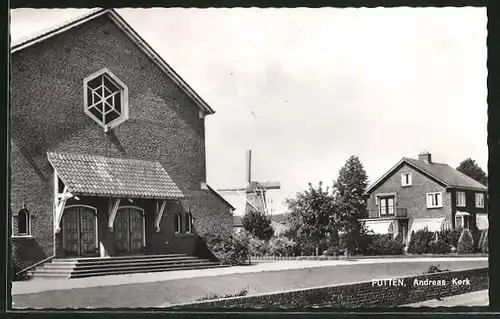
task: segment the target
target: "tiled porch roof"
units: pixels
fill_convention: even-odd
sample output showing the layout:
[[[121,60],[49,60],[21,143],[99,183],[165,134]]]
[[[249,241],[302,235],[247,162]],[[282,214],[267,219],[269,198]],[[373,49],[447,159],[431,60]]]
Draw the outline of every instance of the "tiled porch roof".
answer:
[[[76,154],[60,153],[48,153],[48,160],[54,168],[61,179],[68,188],[69,192],[74,194],[122,197],[166,199],[179,199],[184,197],[181,191],[174,182],[159,162],[153,162],[140,160],[111,158],[106,157]]]

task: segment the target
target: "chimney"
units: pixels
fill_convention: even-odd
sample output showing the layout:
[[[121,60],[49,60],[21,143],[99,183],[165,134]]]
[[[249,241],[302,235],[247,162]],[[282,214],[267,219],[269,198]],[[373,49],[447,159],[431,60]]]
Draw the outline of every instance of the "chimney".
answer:
[[[432,163],[431,159],[431,155],[428,151],[424,151],[419,154],[418,159],[427,163],[427,164],[431,164]]]

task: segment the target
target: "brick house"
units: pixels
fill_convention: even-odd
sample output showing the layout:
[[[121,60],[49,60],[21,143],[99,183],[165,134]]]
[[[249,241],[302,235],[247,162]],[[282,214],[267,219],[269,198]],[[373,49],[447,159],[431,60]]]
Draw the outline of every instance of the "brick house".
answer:
[[[392,233],[395,238],[401,232],[404,242],[408,243],[411,232],[427,227],[432,231],[438,231],[444,228],[459,228],[463,227],[472,229],[476,226],[481,229],[488,227],[487,206],[487,187],[446,164],[432,162],[431,153],[424,153],[419,155],[418,159],[403,158],[372,185],[366,190],[368,218],[363,220],[368,229],[372,230],[376,233]]]
[[[26,40],[11,46],[11,86],[10,203],[12,227],[12,256],[24,267],[49,258],[160,254],[180,253],[195,255],[200,233],[227,235],[232,234],[232,206],[206,184],[205,131],[205,116],[214,114],[214,110],[195,93],[113,9],[100,9]]]

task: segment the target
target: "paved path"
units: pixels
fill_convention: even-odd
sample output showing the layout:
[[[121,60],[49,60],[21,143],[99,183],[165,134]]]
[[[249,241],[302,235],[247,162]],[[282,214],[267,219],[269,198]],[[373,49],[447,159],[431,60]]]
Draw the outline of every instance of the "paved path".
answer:
[[[467,306],[489,306],[489,299],[488,290],[483,290],[475,292],[443,298],[442,300],[436,300],[436,299],[417,303],[405,305],[401,307],[444,307]]]
[[[41,279],[17,282],[13,282],[11,293],[13,295],[17,295],[48,291],[73,289],[80,288],[114,286],[128,284],[149,283],[188,278],[217,276],[224,275],[250,273],[275,271],[322,267],[341,265],[366,264],[381,264],[431,262],[435,265],[446,262],[447,263],[455,261],[460,262],[465,262],[469,261],[478,262],[478,267],[487,267],[488,257],[454,258],[412,258],[362,259],[356,260],[354,259],[346,260],[302,261],[290,261],[260,262],[247,266],[238,266],[222,268],[178,271],[122,275],[91,277],[89,278],[69,279]]]

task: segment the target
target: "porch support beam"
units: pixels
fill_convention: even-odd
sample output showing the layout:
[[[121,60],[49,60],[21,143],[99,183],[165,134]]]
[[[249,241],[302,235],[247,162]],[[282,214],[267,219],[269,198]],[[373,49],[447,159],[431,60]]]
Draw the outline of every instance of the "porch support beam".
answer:
[[[160,230],[160,222],[162,218],[166,205],[167,201],[166,200],[162,200],[158,210],[156,213],[155,224],[155,228],[156,232],[159,232]]]
[[[61,194],[57,197],[56,204],[55,216],[54,223],[54,227],[55,233],[59,233],[60,231],[60,226],[66,202],[66,200],[74,196],[70,192],[69,194],[67,187],[65,186],[62,194]]]
[[[112,206],[108,221],[108,229],[109,231],[113,231],[113,227],[115,218],[120,204],[121,199],[119,198],[115,199],[113,199]]]

